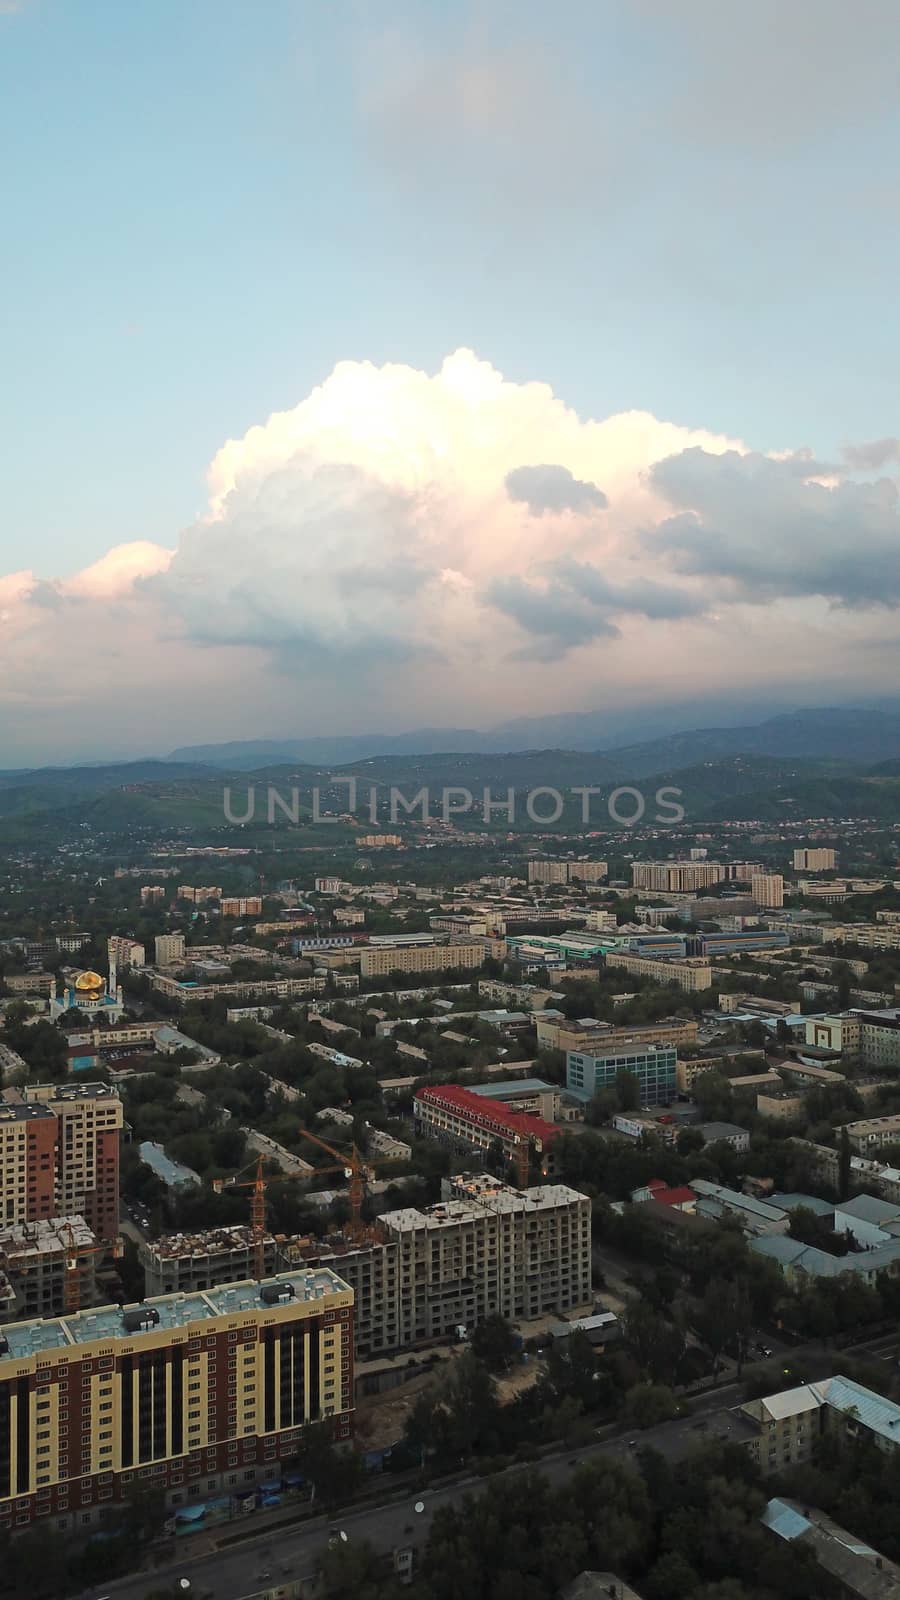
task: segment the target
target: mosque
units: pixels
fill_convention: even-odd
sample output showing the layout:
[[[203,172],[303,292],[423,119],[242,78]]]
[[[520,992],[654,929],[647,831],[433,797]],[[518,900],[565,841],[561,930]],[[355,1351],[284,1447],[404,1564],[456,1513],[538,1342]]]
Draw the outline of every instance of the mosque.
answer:
[[[56,984],[49,1000],[49,1014],[52,1021],[72,1012],[97,1020],[102,1018],[111,1023],[118,1023],[125,1009],[122,988],[117,982],[116,964],[112,963],[108,983],[97,972],[84,971],[65,981],[60,995],[56,994]]]

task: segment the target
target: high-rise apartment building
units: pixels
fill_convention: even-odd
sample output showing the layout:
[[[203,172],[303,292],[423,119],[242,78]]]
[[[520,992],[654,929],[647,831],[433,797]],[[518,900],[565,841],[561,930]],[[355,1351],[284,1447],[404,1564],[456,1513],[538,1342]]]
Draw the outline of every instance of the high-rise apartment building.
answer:
[[[722,864],[708,861],[683,861],[679,862],[632,863],[632,881],[635,888],[659,892],[688,893],[717,884],[725,880],[725,869]]]
[[[19,1095],[14,1101],[4,1099],[0,1104],[0,1218],[3,1224],[23,1224],[53,1217],[57,1214],[56,1187],[56,1149],[58,1130],[56,1118],[47,1107],[24,1103]]]
[[[174,1295],[123,1307],[113,1306],[48,1320],[0,1326],[0,1530],[12,1530],[49,1516],[59,1528],[88,1527],[136,1481],[164,1491],[170,1507],[281,1476],[280,1462],[295,1453],[303,1426],[322,1420],[339,1440],[349,1438],[353,1400],[353,1298],[351,1289],[331,1270],[304,1270],[191,1295]]]
[[[154,942],[155,950],[155,964],[160,967],[183,960],[185,955],[185,936],[180,933],[157,935]]]
[[[604,861],[583,859],[575,861],[547,859],[543,860],[531,859],[528,863],[528,883],[563,884],[579,881],[583,883],[601,883],[608,875],[608,863]]]
[[[143,905],[158,903],[164,900],[166,893],[165,887],[161,885],[145,885],[140,887],[140,900]]]
[[[53,1212],[44,1215],[81,1215],[100,1240],[113,1243],[118,1236],[119,1204],[119,1144],[124,1122],[122,1105],[117,1089],[104,1083],[30,1085],[21,1091],[26,1108],[50,1112],[55,1122],[55,1204]]]
[[[751,880],[751,895],[754,902],[758,907],[769,909],[777,909],[782,907],[784,903],[784,880],[781,874],[757,874]]]
[[[802,847],[795,849],[793,853],[793,866],[795,871],[802,872],[834,871],[836,867],[836,853],[834,849],[819,847],[812,848]]]
[[[120,971],[129,968],[142,968],[145,964],[145,948],[143,944],[129,937],[112,935],[107,942],[108,961],[111,975],[115,969]],[[110,983],[111,989],[114,993],[114,984]]]
[[[202,904],[212,900],[220,900],[222,892],[221,886],[202,886],[180,885],[177,890],[177,897],[194,904]]]

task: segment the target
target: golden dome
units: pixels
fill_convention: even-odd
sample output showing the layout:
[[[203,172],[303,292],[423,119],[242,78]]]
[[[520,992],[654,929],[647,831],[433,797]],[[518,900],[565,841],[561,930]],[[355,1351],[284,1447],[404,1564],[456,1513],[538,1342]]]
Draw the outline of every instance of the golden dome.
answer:
[[[96,973],[91,971],[85,971],[78,976],[75,982],[75,991],[83,993],[89,993],[101,990],[104,986],[104,979]]]

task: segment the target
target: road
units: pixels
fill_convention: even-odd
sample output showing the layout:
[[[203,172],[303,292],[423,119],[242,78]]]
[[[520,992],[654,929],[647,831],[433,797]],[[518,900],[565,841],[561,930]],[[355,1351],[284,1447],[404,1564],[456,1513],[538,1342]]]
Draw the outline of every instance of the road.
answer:
[[[492,1479],[471,1475],[448,1486],[424,1491],[408,1490],[397,1501],[364,1506],[295,1526],[268,1527],[242,1541],[193,1556],[186,1539],[178,1559],[151,1572],[132,1576],[83,1592],[76,1600],[97,1600],[101,1595],[112,1600],[146,1600],[147,1596],[188,1577],[194,1596],[211,1595],[217,1600],[239,1600],[293,1580],[313,1577],[334,1530],[344,1530],[352,1541],[368,1541],[383,1551],[425,1542],[435,1513],[442,1506],[458,1505],[466,1493],[480,1493]],[[744,1384],[735,1382],[719,1386],[690,1400],[690,1415],[641,1431],[604,1437],[579,1449],[557,1451],[533,1464],[555,1486],[560,1486],[576,1466],[606,1457],[622,1462],[634,1460],[637,1448],[651,1447],[671,1461],[678,1461],[706,1441],[738,1433],[729,1412],[744,1396]],[[855,1345],[856,1352],[896,1359],[897,1334]],[[814,1378],[832,1367],[833,1357],[819,1350],[817,1359],[809,1359],[809,1347],[804,1347],[804,1366]],[[507,1477],[530,1470],[532,1464],[515,1464],[496,1476]],[[235,1523],[221,1528],[222,1541],[235,1533]],[[414,1511],[417,1501],[425,1507],[421,1514]],[[390,1491],[390,1478],[384,1480],[386,1494]],[[794,1362],[802,1351],[793,1351]]]
[[[85,1592],[77,1600],[93,1600],[101,1594],[113,1600],[145,1600],[146,1596],[188,1577],[194,1595],[211,1594],[218,1600],[238,1600],[298,1578],[312,1578],[335,1530],[344,1530],[352,1541],[367,1541],[384,1551],[425,1542],[434,1514],[440,1507],[459,1504],[466,1493],[480,1493],[491,1480],[471,1475],[446,1487],[423,1491],[409,1490],[395,1503],[369,1505],[293,1527],[262,1530],[253,1537],[193,1558],[185,1541],[182,1559],[150,1573],[136,1574]],[[636,1447],[652,1446],[671,1460],[678,1460],[703,1441],[714,1421],[741,1398],[740,1385],[732,1385],[698,1399],[691,1416],[634,1434],[630,1438],[618,1436],[545,1457],[533,1465],[555,1486],[563,1484],[575,1466],[606,1456],[624,1462],[634,1458]],[[532,1469],[531,1464],[515,1464],[496,1476],[507,1477]],[[234,1523],[222,1528],[223,1539],[235,1533]],[[416,1502],[425,1506],[422,1514],[415,1511]]]

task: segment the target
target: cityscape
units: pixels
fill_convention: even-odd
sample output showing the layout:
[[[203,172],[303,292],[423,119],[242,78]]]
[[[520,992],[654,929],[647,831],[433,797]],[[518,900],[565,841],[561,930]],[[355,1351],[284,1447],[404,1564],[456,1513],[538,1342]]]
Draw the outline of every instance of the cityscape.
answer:
[[[895,400],[900,11],[890,0],[667,0],[387,0],[379,7],[248,0],[0,0],[0,121],[6,159],[0,566],[0,1600],[900,1600],[900,448]]]

